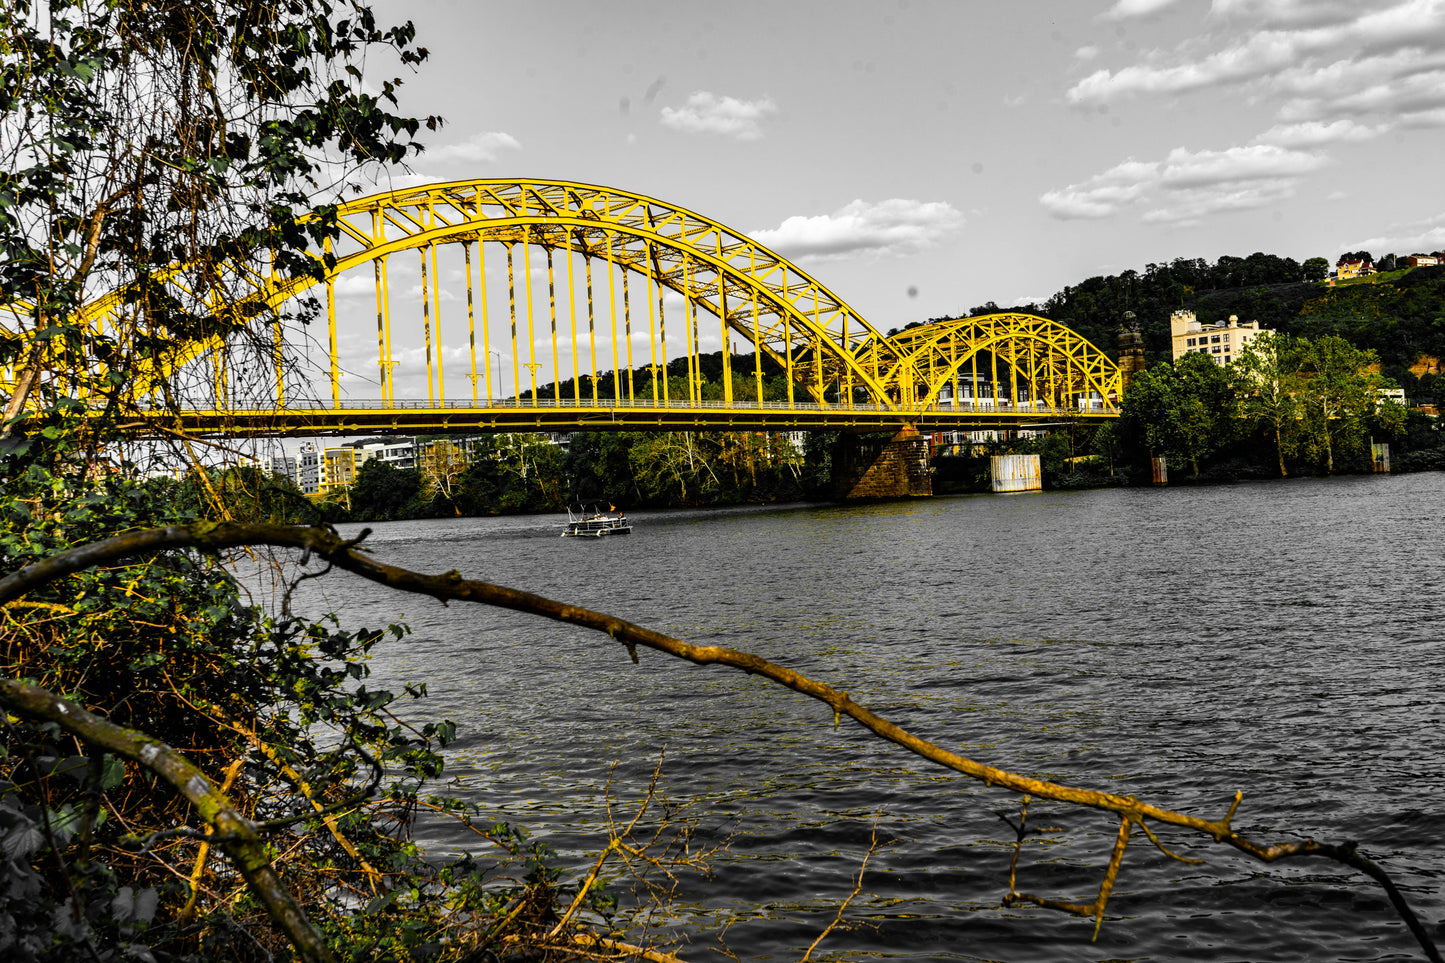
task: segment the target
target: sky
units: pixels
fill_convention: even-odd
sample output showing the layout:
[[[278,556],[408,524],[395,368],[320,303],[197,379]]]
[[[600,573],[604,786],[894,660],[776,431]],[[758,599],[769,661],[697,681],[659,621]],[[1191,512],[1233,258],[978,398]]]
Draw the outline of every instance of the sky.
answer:
[[[395,172],[388,187],[467,178],[559,178],[630,190],[703,214],[788,256],[882,330],[933,317],[958,316],[989,300],[1005,307],[1047,297],[1068,284],[1176,258],[1269,253],[1302,259],[1364,248],[1378,255],[1445,249],[1445,0],[1018,0],[1008,3],[967,0],[738,0],[724,5],[683,0],[532,0],[506,3],[381,0],[376,12],[394,22],[411,19],[431,60],[403,78],[402,109],[446,118],[408,172]]]

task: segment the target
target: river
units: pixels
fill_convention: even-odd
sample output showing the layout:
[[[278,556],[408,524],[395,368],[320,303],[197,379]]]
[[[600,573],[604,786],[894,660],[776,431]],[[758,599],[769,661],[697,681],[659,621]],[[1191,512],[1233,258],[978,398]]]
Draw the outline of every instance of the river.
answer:
[[[1445,518],[1445,473],[956,498],[885,504],[634,513],[635,535],[594,541],[557,538],[563,518],[541,516],[378,524],[367,542],[383,561],[431,572],[449,570],[596,608],[693,642],[747,649],[849,692],[853,699],[939,745],[1003,768],[1217,819],[1242,789],[1235,830],[1267,841],[1351,839],[1393,874],[1438,941],[1445,937]],[[375,656],[375,684],[426,681],[429,711],[460,724],[447,760],[454,790],[549,843],[563,866],[582,866],[604,843],[609,782],[625,815],[661,759],[660,791],[699,818],[694,845],[728,841],[708,876],[682,871],[671,906],[652,917],[653,938],[677,937],[684,958],[705,961],[723,943],[741,960],[796,960],[839,911],[875,838],[860,892],[814,959],[1053,961],[1160,960],[1349,961],[1419,958],[1419,949],[1374,884],[1322,859],[1263,866],[1207,839],[1162,827],[1161,844],[1202,864],[1172,861],[1135,832],[1096,941],[1091,921],[1036,907],[1004,907],[1017,798],[923,763],[800,696],[734,670],[698,668],[643,649],[637,665],[608,637],[512,613],[402,596],[338,575],[313,583],[309,606],[336,608],[353,625],[406,620],[414,634]],[[1087,903],[1094,896],[1118,828],[1112,816],[1036,802],[1029,823],[1057,829],[1026,843],[1019,865],[1020,890]],[[430,826],[422,841],[437,854],[472,845],[464,835]]]

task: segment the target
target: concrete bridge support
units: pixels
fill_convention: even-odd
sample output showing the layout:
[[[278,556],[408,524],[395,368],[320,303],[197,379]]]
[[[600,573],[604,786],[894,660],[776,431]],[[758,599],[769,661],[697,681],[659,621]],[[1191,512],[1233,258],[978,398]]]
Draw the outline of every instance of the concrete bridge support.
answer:
[[[848,481],[845,499],[852,500],[927,497],[932,495],[932,483],[927,440],[913,426],[906,426],[885,442],[861,442],[849,453],[847,477]]]

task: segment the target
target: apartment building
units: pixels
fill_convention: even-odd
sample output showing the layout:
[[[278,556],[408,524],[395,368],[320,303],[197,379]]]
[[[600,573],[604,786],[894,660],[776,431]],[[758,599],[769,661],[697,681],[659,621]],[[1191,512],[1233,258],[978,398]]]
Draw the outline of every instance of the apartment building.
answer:
[[[1201,324],[1193,311],[1181,310],[1171,314],[1172,357],[1176,360],[1189,353],[1207,353],[1217,364],[1226,365],[1239,356],[1244,346],[1264,331],[1256,321],[1240,322],[1236,316],[1231,315],[1228,321],[1209,324]]]
[[[272,474],[287,478],[302,494],[313,494],[318,491],[320,480],[320,457],[314,445],[307,444],[298,449],[272,454],[261,459],[261,468]]]

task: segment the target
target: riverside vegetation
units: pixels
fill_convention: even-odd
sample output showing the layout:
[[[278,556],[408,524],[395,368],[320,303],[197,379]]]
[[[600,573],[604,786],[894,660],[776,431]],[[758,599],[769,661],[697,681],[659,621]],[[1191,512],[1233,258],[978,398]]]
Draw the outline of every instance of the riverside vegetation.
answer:
[[[1045,488],[1065,488],[1148,482],[1150,458],[1168,458],[1175,482],[1371,471],[1371,441],[1392,444],[1394,471],[1445,469],[1445,438],[1436,419],[1379,394],[1397,383],[1380,373],[1380,356],[1333,333],[1314,338],[1265,332],[1226,369],[1200,353],[1157,364],[1134,376],[1122,399],[1120,420],[1100,427],[1075,420],[1038,437],[938,446],[932,461],[936,494],[989,490],[989,456],[1010,453],[1039,454]],[[215,471],[206,484],[229,490],[228,502],[257,518],[374,521],[469,515],[558,512],[577,502],[603,501],[635,508],[719,505],[770,501],[825,500],[842,496],[849,438],[841,432],[807,432],[801,449],[776,434],[743,432],[575,432],[566,449],[530,434],[500,434],[479,438],[469,459],[438,459],[444,469],[404,469],[372,460],[362,465],[353,486],[314,506],[283,477],[265,479],[254,469]],[[178,483],[176,496],[199,508],[205,502],[195,478]],[[1428,374],[1412,379],[1412,391],[1433,392],[1445,382]]]
[[[937,747],[870,712],[837,689],[731,647],[690,645],[623,620],[448,572],[432,576],[391,567],[327,526],[236,521],[236,476],[214,477],[201,468],[194,439],[173,431],[171,456],[191,461],[192,505],[150,482],[121,453],[129,383],[140,372],[170,371],[179,344],[216,334],[270,366],[270,324],[308,324],[317,306],[303,302],[272,316],[241,283],[246,271],[322,272],[335,217],[313,194],[361,169],[404,160],[421,131],[441,122],[394,115],[396,80],[364,83],[363,62],[413,69],[427,60],[409,25],[382,26],[358,0],[295,0],[273,5],[226,0],[14,0],[0,8],[0,120],[6,164],[0,178],[0,303],[10,310],[0,337],[0,363],[17,372],[0,425],[0,952],[6,960],[328,960],[673,959],[627,943],[631,907],[608,893],[611,859],[645,879],[696,861],[674,809],[652,786],[626,787],[635,815],[611,826],[591,874],[567,881],[506,817],[438,791],[454,723],[416,720],[425,684],[385,692],[368,685],[367,654],[406,635],[405,626],[358,627],[296,616],[288,603],[295,584],[340,568],[379,584],[444,600],[508,608],[597,630],[636,659],[640,649],[751,673],[822,701],[831,711],[938,765],[1025,796],[1016,827],[1021,848],[1029,799],[1066,800],[1107,813],[1119,826],[1096,898],[1081,904],[1018,892],[1010,874],[1003,900],[1091,915],[1098,926],[1132,832],[1157,843],[1155,827],[1202,834],[1260,861],[1326,859],[1366,874],[1383,886],[1429,960],[1440,954],[1385,872],[1347,843],[1257,841],[1231,828],[1239,796],[1213,820],[992,768]],[[418,851],[411,834],[420,820],[455,820],[477,840],[468,855],[448,860]],[[103,334],[84,321],[83,306],[108,291],[118,295],[118,324]],[[273,605],[248,594],[236,567],[273,570],[282,588]]]

